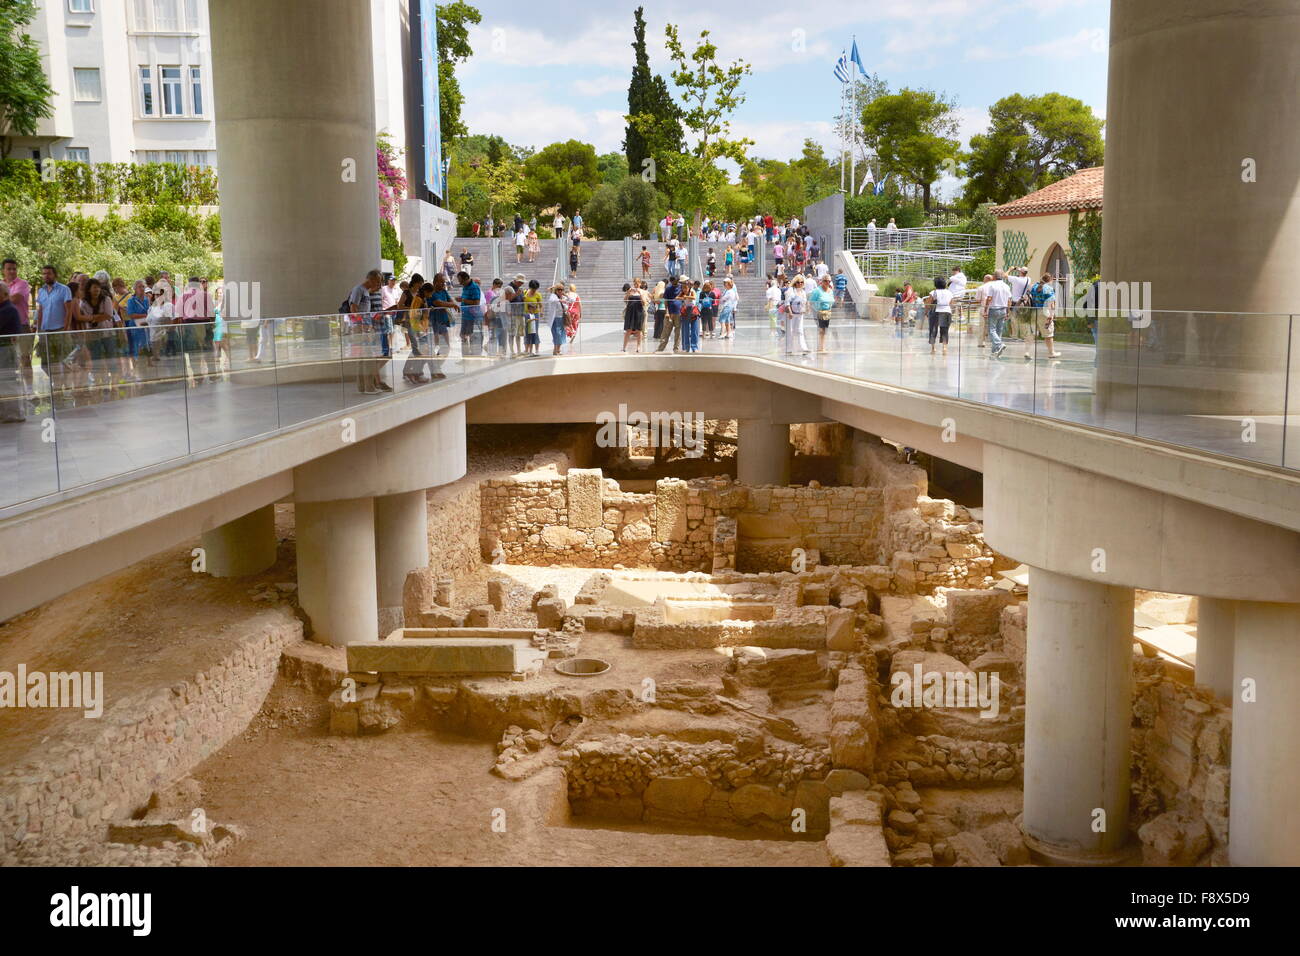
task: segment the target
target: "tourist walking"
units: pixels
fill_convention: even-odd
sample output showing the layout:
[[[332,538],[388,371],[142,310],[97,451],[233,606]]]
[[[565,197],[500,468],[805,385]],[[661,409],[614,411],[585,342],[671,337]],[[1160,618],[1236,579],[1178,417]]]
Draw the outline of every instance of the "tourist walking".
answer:
[[[791,283],[790,291],[786,295],[784,303],[786,312],[785,333],[786,354],[795,354],[808,355],[809,351],[804,332],[803,323],[808,304],[804,289],[804,277],[796,276]]]
[[[817,352],[822,353],[826,352],[826,341],[831,319],[831,310],[834,305],[834,293],[829,276],[824,276],[809,297],[811,307],[817,323],[818,335]]]
[[[999,357],[1005,352],[1007,347],[1003,341],[1002,334],[1011,297],[1011,291],[1004,279],[1002,270],[995,270],[992,281],[986,284],[985,302],[987,309],[987,325],[992,357]]]
[[[624,307],[623,338],[622,351],[626,353],[629,341],[635,344],[634,352],[641,353],[643,344],[645,315],[645,299],[639,285],[635,282],[623,286]]]
[[[947,280],[941,276],[936,276],[934,282],[934,289],[927,299],[930,304],[930,319],[928,336],[931,355],[935,353],[936,335],[942,345],[943,354],[946,355],[949,338],[949,328],[951,323],[953,294],[947,285]]]

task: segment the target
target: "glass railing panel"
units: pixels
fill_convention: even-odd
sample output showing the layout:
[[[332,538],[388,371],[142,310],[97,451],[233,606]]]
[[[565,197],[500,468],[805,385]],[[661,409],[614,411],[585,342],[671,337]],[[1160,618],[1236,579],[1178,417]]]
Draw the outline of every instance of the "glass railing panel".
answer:
[[[123,328],[89,329],[56,333],[48,336],[46,357],[52,382],[52,404],[56,430],[60,489],[65,490],[187,456],[190,452],[187,405],[189,388],[187,350],[201,348],[202,330],[187,330],[184,326],[172,324],[150,328],[147,354],[131,355],[130,330]]]
[[[0,483],[0,508],[58,492],[57,427],[50,400],[50,382],[45,335],[19,334],[0,337],[0,465],[6,480]]]
[[[1137,435],[1241,459],[1276,465],[1282,464],[1291,324],[1289,315],[1194,312],[1151,312],[1129,333],[1138,339]]]
[[[244,329],[245,335],[255,334],[255,341],[246,341],[246,362],[272,368],[276,385],[277,409],[280,426],[285,427],[338,412],[344,407],[344,393],[341,326],[344,318],[338,314],[261,320],[255,329]]]
[[[222,321],[189,326],[198,347],[186,353],[188,392],[187,402],[191,451],[196,452],[229,444],[276,431],[279,426],[273,335],[268,333],[261,361],[258,361],[257,346],[261,341],[260,321],[255,322],[251,337],[236,323]]]

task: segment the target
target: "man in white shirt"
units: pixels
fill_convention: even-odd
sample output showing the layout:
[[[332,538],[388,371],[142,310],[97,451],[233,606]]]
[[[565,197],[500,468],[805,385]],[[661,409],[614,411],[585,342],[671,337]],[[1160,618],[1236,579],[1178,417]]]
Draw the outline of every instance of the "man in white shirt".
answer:
[[[875,219],[874,218],[869,221],[867,226],[868,236],[868,246],[871,250],[876,248],[876,242],[877,228]]]
[[[974,291],[975,301],[979,309],[983,329],[978,345],[979,349],[985,347],[985,340],[988,335],[988,304],[989,286],[993,279],[993,275],[985,274],[983,283]]]
[[[993,280],[985,285],[984,307],[988,316],[986,324],[992,348],[990,354],[993,358],[1000,357],[1007,347],[1001,338],[1012,294],[1011,289],[1004,280],[1002,270],[995,270]]]

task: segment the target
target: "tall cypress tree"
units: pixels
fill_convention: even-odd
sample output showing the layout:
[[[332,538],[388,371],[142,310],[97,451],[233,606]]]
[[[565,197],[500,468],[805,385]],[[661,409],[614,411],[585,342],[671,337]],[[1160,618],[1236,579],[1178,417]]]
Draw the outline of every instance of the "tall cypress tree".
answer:
[[[662,77],[651,73],[645,39],[646,25],[642,6],[634,11],[634,49],[636,58],[628,91],[628,116],[635,116],[641,114],[660,118],[664,142],[662,147],[681,152],[682,137],[679,117],[680,111]],[[627,157],[629,174],[640,175],[644,168],[644,160],[652,154],[651,146],[644,135],[630,121],[626,128],[623,146]]]

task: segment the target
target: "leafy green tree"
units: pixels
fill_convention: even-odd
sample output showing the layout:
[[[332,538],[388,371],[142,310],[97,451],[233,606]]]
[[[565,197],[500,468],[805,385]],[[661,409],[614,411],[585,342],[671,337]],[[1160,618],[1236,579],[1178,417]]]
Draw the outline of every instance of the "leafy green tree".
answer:
[[[1102,211],[1094,209],[1078,210],[1070,210],[1068,228],[1069,258],[1072,272],[1077,280],[1083,281],[1099,278],[1101,270]]]
[[[520,200],[538,209],[556,206],[568,217],[588,202],[600,180],[595,149],[592,145],[573,140],[551,144],[528,158],[524,164],[524,172]]]
[[[693,51],[688,54],[682,45],[676,25],[668,24],[666,28],[666,45],[675,68],[671,75],[678,92],[681,108],[681,125],[695,140],[689,151],[664,155],[659,172],[660,185],[680,207],[693,209],[693,230],[699,230],[703,207],[726,182],[726,177],[716,166],[717,161],[726,158],[743,165],[746,148],[753,142],[744,138],[732,138],[731,115],[746,99],[739,86],[752,71],[743,59],[722,65],[717,58],[717,47],[709,39],[710,31],[702,30]],[[659,118],[638,114],[630,120],[650,141],[654,156],[665,146],[663,124]]]
[[[1081,100],[1055,92],[1038,96],[1011,95],[998,100],[990,109],[990,126],[988,132],[972,136],[966,165],[969,177],[962,202],[970,209],[983,202],[1004,203],[1041,188],[1085,168],[1100,165],[1104,157],[1103,124]]]
[[[621,153],[611,152],[597,156],[597,165],[600,182],[605,185],[617,186],[628,173],[626,157]]]
[[[954,104],[936,92],[903,88],[897,93],[878,97],[864,108],[862,119],[864,141],[879,157],[882,174],[889,173],[921,187],[925,212],[930,212],[932,186],[950,160],[954,170],[959,152],[959,142],[956,138],[957,124]]]
[[[474,53],[469,38],[469,28],[482,22],[479,9],[461,0],[436,5],[438,51],[439,119],[442,140],[445,144],[469,132],[461,119],[464,97],[455,74],[456,65],[468,59]]]
[[[635,61],[629,86],[627,125],[623,144],[628,173],[632,175],[646,175],[653,169],[645,161],[653,158],[656,164],[666,152],[680,152],[682,148],[682,134],[679,110],[662,76],[651,73],[645,39],[646,24],[643,15],[643,7],[638,7],[634,13],[634,43]],[[633,117],[654,118],[654,130],[644,131],[633,121]]]
[[[584,220],[600,238],[613,239],[637,235],[648,236],[652,234],[659,200],[655,187],[641,176],[624,174],[617,185],[604,184],[598,187],[585,207]]]
[[[25,29],[36,16],[37,9],[33,0],[0,0],[0,157],[8,157],[15,137],[35,135],[40,119],[51,117],[53,90],[44,72],[39,47]]]
[[[924,221],[924,211],[919,203],[912,201],[905,201],[896,193],[887,192],[878,196],[868,191],[867,194],[845,198],[845,226],[853,228],[865,228],[871,219],[876,219],[878,227],[883,228],[891,217],[900,228],[914,228],[922,226]]]

